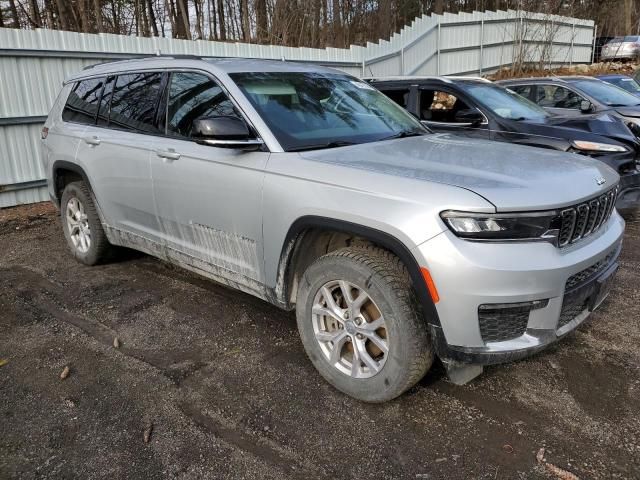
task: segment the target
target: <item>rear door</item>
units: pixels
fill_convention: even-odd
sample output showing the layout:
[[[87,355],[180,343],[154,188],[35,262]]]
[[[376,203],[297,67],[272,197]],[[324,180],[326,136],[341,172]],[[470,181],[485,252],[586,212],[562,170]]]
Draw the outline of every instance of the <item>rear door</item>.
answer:
[[[162,72],[137,72],[110,77],[105,85],[96,124],[86,128],[77,156],[87,164],[87,171],[102,212],[111,227],[156,241],[159,229],[154,202],[151,180],[150,155],[157,142],[158,129],[155,120],[163,78]]]

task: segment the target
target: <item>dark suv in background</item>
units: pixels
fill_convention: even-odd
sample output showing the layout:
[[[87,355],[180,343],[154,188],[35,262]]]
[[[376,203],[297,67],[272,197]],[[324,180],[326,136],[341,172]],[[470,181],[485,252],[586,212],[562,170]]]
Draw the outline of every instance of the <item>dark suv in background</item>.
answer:
[[[621,177],[621,192],[616,206],[620,210],[635,210],[640,200],[640,174],[636,164],[640,148],[640,142],[618,116],[584,115],[578,118],[554,115],[512,91],[480,78],[470,77],[395,77],[391,78],[369,79],[370,83],[419,119],[426,126],[436,132],[451,132],[460,135],[583,154],[599,159],[617,171]]]

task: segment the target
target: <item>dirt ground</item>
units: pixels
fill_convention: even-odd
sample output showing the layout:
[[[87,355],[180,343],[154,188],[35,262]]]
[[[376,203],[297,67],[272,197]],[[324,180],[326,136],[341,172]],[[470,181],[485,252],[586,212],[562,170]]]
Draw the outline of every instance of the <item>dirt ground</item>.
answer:
[[[393,402],[382,405],[364,405],[337,392],[321,379],[305,356],[296,332],[294,316],[244,294],[235,292],[141,254],[125,253],[117,262],[90,268],[76,263],[67,252],[56,212],[46,204],[0,211],[0,478],[159,478],[336,479],[340,478],[513,479],[564,478],[553,472],[553,465],[585,479],[640,478],[640,221],[629,221],[618,279],[611,296],[581,329],[544,353],[522,362],[492,367],[467,386],[449,384],[438,366],[412,390]],[[66,365],[70,370],[66,379],[59,377]],[[535,457],[544,448],[544,462]]]

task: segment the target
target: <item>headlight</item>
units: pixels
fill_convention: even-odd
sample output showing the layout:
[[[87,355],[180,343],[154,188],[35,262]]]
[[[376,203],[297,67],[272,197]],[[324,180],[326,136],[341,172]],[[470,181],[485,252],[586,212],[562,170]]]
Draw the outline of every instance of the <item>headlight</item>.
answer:
[[[449,210],[441,213],[441,218],[453,233],[461,238],[488,241],[548,241],[553,243],[557,238],[561,222],[558,212],[554,211],[504,214],[491,214],[453,211]]]
[[[625,152],[629,150],[623,146],[617,145],[594,142],[586,141],[581,141],[577,140],[573,142],[573,146],[578,149],[583,151],[587,151],[610,152]]]

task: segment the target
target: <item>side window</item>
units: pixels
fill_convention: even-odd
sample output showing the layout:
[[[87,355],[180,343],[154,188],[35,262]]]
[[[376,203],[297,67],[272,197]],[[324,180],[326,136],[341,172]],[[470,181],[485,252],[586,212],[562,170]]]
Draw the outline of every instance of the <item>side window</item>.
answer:
[[[512,86],[508,85],[506,88],[528,99],[532,99],[532,91],[535,87],[531,85],[516,85]]]
[[[143,133],[160,133],[155,124],[155,115],[160,93],[162,73],[146,73],[123,74],[117,77],[112,94],[109,118],[109,126],[126,130],[131,130]]]
[[[538,85],[536,103],[543,107],[573,109],[579,109],[583,98],[578,95],[574,92],[562,86],[550,85]]]
[[[420,120],[444,123],[459,123],[456,119],[456,113],[470,108],[463,101],[452,94],[444,91],[430,90],[420,90]]]
[[[167,111],[167,135],[188,138],[190,138],[193,121],[197,119],[218,116],[231,116],[240,117],[233,104],[218,84],[205,75],[196,73],[180,72],[171,73]]]
[[[79,81],[73,86],[63,110],[62,117],[64,121],[86,124],[94,124],[95,121],[103,85],[105,80],[103,77],[96,79],[90,79]]]
[[[409,89],[391,89],[389,90],[381,90],[386,96],[396,103],[402,107],[406,109],[408,107],[409,95]]]
[[[102,97],[100,103],[98,112],[97,125],[100,126],[107,126],[109,121],[109,116],[111,99],[113,88],[115,81],[115,77],[109,77],[106,82],[103,91]]]

